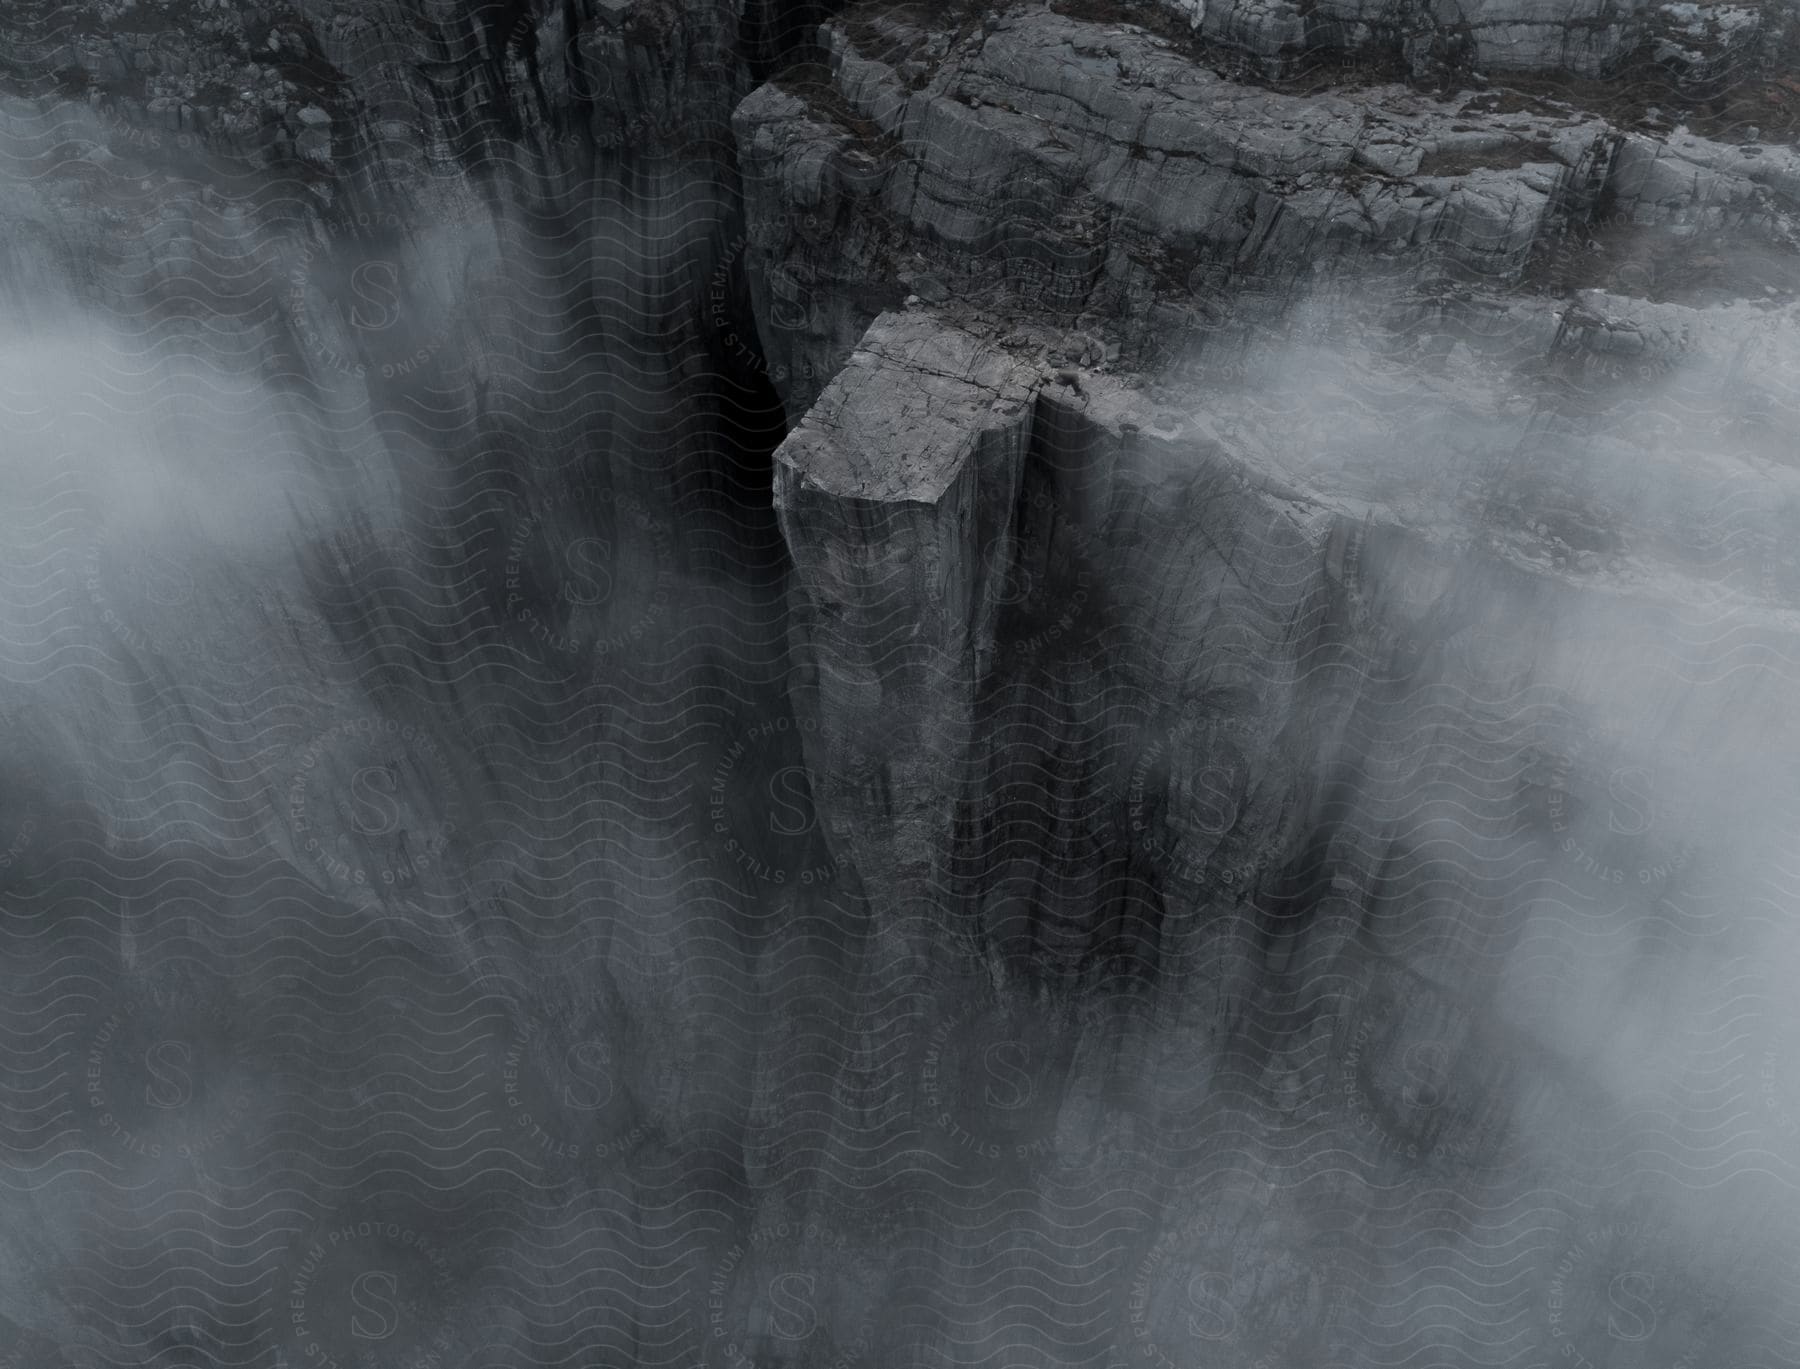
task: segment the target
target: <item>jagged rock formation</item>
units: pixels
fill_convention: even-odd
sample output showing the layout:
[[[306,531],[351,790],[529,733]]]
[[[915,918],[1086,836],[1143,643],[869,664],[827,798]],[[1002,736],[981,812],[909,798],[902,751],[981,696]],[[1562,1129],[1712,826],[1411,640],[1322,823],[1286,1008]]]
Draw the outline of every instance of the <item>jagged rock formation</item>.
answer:
[[[1697,1155],[1679,1106],[1625,1086],[1551,983],[1590,919],[1642,939],[1673,915],[1729,925],[1737,868],[1763,867],[1795,795],[1766,761],[1791,746],[1796,595],[1781,575],[1793,498],[1777,435],[1795,416],[1797,190],[1794,148],[1727,131],[1654,133],[1581,106],[1376,84],[1295,95],[1230,80],[1177,41],[1107,17],[1017,9],[953,27],[874,5],[820,30],[829,67],[759,89],[737,111],[763,337],[797,428],[776,455],[782,527],[796,559],[797,706],[834,850],[874,877],[869,897],[918,959],[961,934],[1006,992],[1059,992],[1095,973],[1170,985],[1195,1051],[1260,1101],[1278,1135],[1325,1117],[1318,1061],[1358,1099],[1348,1149],[1479,1180],[1493,1203],[1519,1202],[1533,1180],[1601,1202],[1632,1146]],[[1575,23],[1516,63],[1598,70],[1629,38]],[[1271,1151],[1339,1202],[1333,1144],[1315,1136]],[[1206,1142],[1153,1079],[1133,1079],[1176,1154]]]
[[[1539,416],[1530,445],[1486,446],[1525,425],[1514,363],[1552,345],[1559,329],[1547,312],[1480,356],[1459,342],[1409,408],[1461,444],[1394,453],[1390,384],[1415,358],[1345,366],[1381,327],[1321,338],[1299,361],[1271,339],[1244,371],[1201,373],[1194,389],[1149,391],[1133,378],[1044,365],[1055,336],[989,324],[985,340],[923,310],[883,316],[778,454],[777,503],[800,569],[798,618],[816,785],[842,837],[891,892],[912,852],[918,897],[943,896],[953,840],[948,801],[972,796],[985,809],[1003,800],[962,778],[1002,772],[993,719],[976,711],[969,683],[995,693],[1069,668],[1114,680],[1094,698],[1126,698],[1228,739],[1230,841],[1175,826],[1164,839],[1212,896],[1236,902],[1246,869],[1275,876],[1298,798],[1250,795],[1247,765],[1271,779],[1310,760],[1279,755],[1278,734],[1296,719],[1307,742],[1321,726],[1314,690],[1345,706],[1362,686],[1434,685],[1510,700],[1523,678],[1582,698],[1605,684],[1519,640],[1511,652],[1493,649],[1527,619],[1545,627],[1591,615],[1613,649],[1651,659],[1727,595],[1742,594],[1743,623],[1774,639],[1791,633],[1791,600],[1768,580],[1711,581],[1720,523],[1694,514],[1720,505],[1721,471],[1690,446],[1658,447],[1656,422],[1619,417],[1604,436]],[[1784,484],[1744,467],[1727,482],[1769,512],[1733,518],[1729,532],[1741,554],[1764,566],[1782,555]],[[1740,393],[1780,394],[1788,350],[1739,366]],[[1050,612],[1073,602],[1082,622],[1046,637],[997,607]],[[1669,490],[1669,500],[1645,505],[1608,497],[1616,482]],[[1013,566],[1038,588],[1034,605],[1005,595]],[[996,626],[1006,626],[1035,652],[1001,651]],[[1270,406],[1267,394],[1287,385],[1292,408]],[[1740,349],[1736,339],[1711,355],[1721,368]],[[1187,747],[1188,762],[1207,770],[1205,748]],[[1643,386],[1625,390],[1621,406],[1642,402]],[[1128,785],[1122,772],[1110,777],[1116,802]],[[1779,704],[1762,725],[1781,730]]]
[[[1619,568],[1621,549],[1683,541],[1680,528],[1635,529],[1608,507],[1601,542],[1568,547],[1536,521],[1502,532],[1492,510],[1525,506],[1556,478],[1539,455],[1561,443],[1591,446],[1595,406],[1617,423],[1602,470],[1617,471],[1633,435],[1627,410],[1659,388],[1549,400],[1536,374],[1546,357],[1595,381],[1633,367],[1651,377],[1730,369],[1733,403],[1752,393],[1791,403],[1777,358],[1792,341],[1799,161],[1793,148],[1627,132],[1575,107],[1494,114],[1495,96],[1430,97],[1379,84],[1301,97],[1233,83],[1145,29],[1019,10],[952,34],[868,8],[823,30],[830,85],[761,88],[738,109],[764,338],[794,413],[824,392],[777,460],[781,471],[809,472],[823,450],[856,450],[864,467],[910,470],[916,434],[890,398],[973,383],[893,360],[896,328],[922,357],[936,357],[930,335],[986,334],[993,356],[1037,363],[1040,406],[1086,409],[1106,393],[1136,435],[1186,420],[1206,424],[1208,446],[1289,488],[1297,506],[1380,527],[1400,522],[1389,491],[1403,466],[1415,529],[1463,552],[1482,540],[1507,562]],[[832,624],[818,667],[861,677],[865,711],[825,706],[819,736],[863,737],[888,695],[869,674],[887,641],[845,645],[857,602],[899,593],[877,577],[845,582],[848,563],[838,551],[819,560],[840,578],[808,582],[807,601]],[[1532,453],[1409,462],[1374,458],[1395,439],[1382,410],[1429,356],[1433,373],[1412,406],[1438,405],[1433,421],[1492,442],[1510,427],[1528,433]],[[1051,462],[1055,506],[1091,548],[1137,539],[1144,516],[1092,505],[1090,482],[1133,461],[1082,447]],[[1684,266],[1720,233],[1779,264],[1741,279],[1736,302],[1682,303]],[[984,678],[987,622],[956,593],[950,618],[915,639]],[[1296,372],[1298,348],[1267,339],[1302,318],[1316,339],[1308,358],[1332,369]],[[886,515],[857,512],[855,525],[877,531],[931,494],[888,490]],[[1009,545],[1013,529],[978,532],[966,511],[953,525],[965,549]],[[1653,478],[1684,489],[1684,508],[1717,500],[1673,465]],[[783,522],[803,568],[816,554],[799,507]],[[1313,514],[1297,522],[1323,570],[1330,534]],[[828,789],[870,759],[820,762]],[[920,319],[869,321],[898,296]],[[1166,680],[1141,683],[1165,708],[1183,707]],[[1012,449],[1031,449],[1030,418],[1012,417]],[[919,584],[976,584],[978,564]],[[1587,498],[1611,504],[1604,478],[1588,469]],[[1748,535],[1770,555],[1778,532],[1767,522]],[[897,807],[865,824],[886,842]],[[860,554],[875,565],[903,555],[877,546]],[[1188,588],[1169,586],[1170,602],[1193,602]],[[865,350],[837,370],[855,337]],[[1105,583],[1140,583],[1120,567]],[[806,301],[796,320],[783,291]],[[1041,388],[1059,363],[1066,383]]]
[[[1365,0],[1308,4],[1294,0],[1209,0],[1186,11],[1185,17],[1203,36],[1239,47],[1267,65],[1294,64],[1335,49],[1351,53],[1396,52],[1415,72],[1473,68],[1497,73],[1553,71],[1593,77],[1614,72],[1633,58],[1646,57],[1690,78],[1714,75],[1750,61],[1783,39],[1788,18],[1777,6],[1739,3],[1663,4],[1640,0],[1625,4],[1559,3],[1542,0]]]
[[[766,343],[801,413],[877,312],[915,293],[930,303],[955,298],[990,314],[1042,313],[1092,328],[1091,364],[1113,343],[1131,370],[1155,369],[1145,354],[1219,328],[1218,314],[1263,277],[1292,294],[1298,261],[1314,272],[1344,260],[1503,288],[1520,281],[1534,258],[1595,221],[1602,240],[1674,230],[1628,251],[1656,256],[1672,288],[1687,257],[1705,256],[1695,235],[1723,229],[1791,255],[1797,162],[1792,146],[1718,142],[1687,133],[1665,138],[1618,127],[1573,103],[1508,100],[1494,92],[1435,98],[1379,83],[1302,96],[1234,82],[1145,29],[1022,10],[952,34],[879,10],[821,30],[831,67],[806,83],[764,86],[736,112]]]

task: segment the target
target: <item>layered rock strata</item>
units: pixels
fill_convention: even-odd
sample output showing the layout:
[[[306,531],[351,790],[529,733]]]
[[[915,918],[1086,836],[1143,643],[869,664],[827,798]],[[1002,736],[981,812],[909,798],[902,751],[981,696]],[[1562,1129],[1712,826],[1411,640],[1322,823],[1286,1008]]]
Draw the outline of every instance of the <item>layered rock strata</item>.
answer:
[[[936,30],[880,9],[820,29],[829,69],[759,89],[733,117],[743,157],[757,299],[776,373],[793,414],[801,414],[876,314],[914,294],[928,303],[956,299],[995,315],[1042,314],[1092,333],[1081,352],[1143,373],[1207,340],[1248,296],[1292,296],[1305,276],[1343,263],[1488,296],[1559,267],[1558,289],[1606,282],[1577,279],[1581,268],[1654,270],[1669,292],[1707,276],[1708,235],[1722,233],[1776,258],[1777,296],[1792,299],[1793,217],[1800,163],[1788,144],[1649,133],[1586,111],[1579,100],[1524,99],[1490,91],[1430,96],[1395,85],[1350,83],[1309,96],[1241,83],[1143,27],[1026,11],[1004,12],[961,30]]]

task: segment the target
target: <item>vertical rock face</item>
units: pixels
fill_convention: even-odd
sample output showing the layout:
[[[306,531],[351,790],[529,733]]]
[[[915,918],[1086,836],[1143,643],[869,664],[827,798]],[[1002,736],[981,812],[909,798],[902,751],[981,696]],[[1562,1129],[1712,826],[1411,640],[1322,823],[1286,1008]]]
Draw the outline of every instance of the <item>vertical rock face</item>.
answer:
[[[783,528],[799,567],[803,710],[819,714],[814,782],[847,847],[880,846],[881,898],[895,896],[893,841],[946,869],[994,867],[1010,800],[1001,776],[1026,765],[1019,803],[1046,809],[1031,849],[1038,875],[1137,859],[1172,899],[1222,900],[1221,910],[1263,894],[1315,836],[1320,788],[1333,763],[1348,770],[1338,803],[1405,806],[1405,793],[1358,800],[1362,746],[1382,711],[1442,690],[1504,713],[1524,681],[1568,712],[1605,700],[1609,684],[1558,638],[1575,621],[1623,658],[1661,658],[1655,639],[1729,590],[1699,576],[1717,527],[1689,528],[1660,508],[1599,503],[1623,470],[1690,510],[1718,502],[1706,486],[1722,479],[1771,509],[1786,496],[1750,468],[1699,475],[1690,449],[1656,449],[1645,424],[1597,434],[1570,415],[1539,421],[1535,450],[1482,448],[1470,435],[1510,430],[1504,354],[1451,356],[1432,388],[1407,397],[1428,422],[1470,444],[1455,452],[1428,441],[1398,451],[1374,385],[1398,383],[1400,366],[1345,366],[1376,330],[1344,327],[1349,301],[1307,351],[1271,341],[1241,370],[1150,394],[1139,379],[1021,362],[1056,347],[1029,324],[982,338],[926,310],[885,316],[776,455]],[[1081,935],[1068,950],[1072,965],[1096,950],[1106,889],[1062,892],[1047,884],[1032,897]],[[1053,775],[1040,737],[1009,744],[1009,708],[1043,726],[1075,728],[1085,759]],[[1786,639],[1786,605],[1749,585],[1735,629]],[[919,656],[945,659],[944,678],[973,678],[979,706],[966,716],[960,694],[916,685]],[[930,422],[905,420],[912,395],[940,414],[971,393],[977,401],[950,442]],[[947,517],[964,482],[989,483],[1001,518]],[[1776,525],[1744,523],[1729,534],[1759,560],[1779,555]],[[1783,730],[1776,680],[1732,706],[1770,710],[1759,726]],[[902,809],[922,810],[936,796],[937,831],[895,824]],[[958,830],[943,805],[951,797],[974,804],[979,820]],[[915,742],[936,735],[961,746],[949,762]],[[922,507],[914,471],[948,493]],[[897,783],[893,749],[913,755],[913,778]],[[1288,411],[1267,404],[1270,385],[1286,382]],[[1619,396],[1621,425],[1648,389]],[[974,386],[960,376],[987,372],[1011,383]],[[1345,758],[1307,751],[1338,736]],[[1515,364],[1533,338],[1507,339]],[[1021,960],[1046,953],[1026,936]],[[1633,719],[1658,736],[1673,724]]]
[[[1490,611],[1444,585],[1547,565],[1644,587],[1653,571],[1623,572],[1626,551],[1685,542],[1690,566],[1714,534],[1773,555],[1772,524],[1720,534],[1628,525],[1647,510],[1606,483],[1637,462],[1622,490],[1666,482],[1705,506],[1719,497],[1661,451],[1670,427],[1633,411],[1660,401],[1672,377],[1710,406],[1786,390],[1775,369],[1727,340],[1740,327],[1792,346],[1793,148],[1629,132],[1571,103],[1493,113],[1495,98],[1354,85],[1304,96],[1227,80],[1170,39],[1131,25],[1020,10],[953,33],[877,6],[821,30],[831,69],[813,85],[763,86],[736,112],[764,336],[791,413],[807,412],[777,460],[780,470],[854,431],[875,468],[910,469],[915,433],[883,427],[883,405],[936,373],[877,360],[894,328],[936,329],[1037,369],[1011,534],[1008,584],[1037,584],[1010,622],[1031,648],[1013,670],[1000,641],[975,672],[986,707],[962,766],[978,776],[977,830],[1005,827],[1007,759],[982,753],[1015,690],[1100,692],[1036,710],[1113,717],[1123,689],[1150,728],[1222,729],[1234,779],[1221,811],[1257,807],[1266,830],[1169,835],[1188,875],[1238,875],[1283,846],[1311,778],[1250,792],[1240,771],[1313,706],[1321,674],[1439,672],[1424,643]],[[1120,737],[1081,732],[1066,802],[1096,811],[1125,787],[1109,757]],[[1100,868],[1113,828],[1089,811],[1033,847],[1038,865]],[[1356,598],[1393,556],[1436,585],[1427,603]],[[1090,951],[1092,876],[1067,894],[1035,889]],[[1700,225],[1735,234],[1733,282],[1707,276]],[[1413,452],[1394,425],[1397,404],[1458,446]],[[1181,577],[1217,557],[1222,582],[1254,587],[1242,603]],[[874,389],[825,387],[845,355],[858,382],[874,365],[894,378]],[[1080,611],[1041,641],[1032,618],[1080,591]],[[1546,498],[1586,510],[1571,529],[1528,512]],[[863,699],[905,697],[902,672],[884,686],[859,675]],[[821,766],[826,790],[862,762],[843,752]],[[783,528],[804,566],[813,525],[789,518]],[[823,614],[842,591],[802,580],[802,594]],[[996,852],[977,843],[960,857],[989,872]],[[1207,551],[1168,562],[1163,553],[1198,536]],[[839,730],[866,738],[869,715],[848,711]],[[1678,439],[1692,455],[1707,431],[1684,422]],[[786,281],[805,302],[786,316],[776,295]],[[1477,550],[1493,556],[1493,569],[1455,574]],[[876,558],[887,554],[885,523],[867,524]],[[1507,678],[1538,675],[1523,647]],[[1546,357],[1576,383],[1545,386]],[[899,313],[874,312],[907,291]]]
[[[908,316],[883,316],[778,454],[774,498],[785,540],[795,553],[793,640],[804,669],[796,702],[803,717],[817,717],[808,749],[816,794],[839,850],[887,896],[927,904],[943,889],[942,838],[954,820],[960,768],[971,733],[974,682],[989,657],[1012,551],[1012,515],[1029,446],[1038,369],[963,333]]]
[[[1114,376],[1038,369],[998,487],[1015,490],[1010,528],[946,574],[941,516],[905,503],[870,518],[866,496],[956,455],[970,480],[994,404],[984,386],[960,444],[893,416],[917,392],[948,411],[975,372],[1015,375],[1033,344],[917,311],[883,317],[776,457],[804,615],[797,711],[817,718],[813,788],[881,923],[923,932],[912,954],[948,973],[975,950],[1003,1005],[963,1049],[1019,1048],[1062,1109],[1034,1119],[998,1184],[1034,1183],[1037,1220],[1061,1217],[1050,1184],[1110,1182],[1109,1156],[1166,1165],[1204,1215],[1168,1221],[1135,1277],[1165,1300],[1125,1314],[1124,1343],[1200,1341],[1168,1287],[1212,1268],[1206,1239],[1232,1203],[1207,1184],[1209,1150],[1226,1144],[1231,1164],[1278,1165],[1233,1258],[1283,1271],[1284,1310],[1221,1284],[1217,1307],[1271,1316],[1243,1353],[1316,1335],[1361,1347],[1378,1334],[1356,1296],[1392,1310],[1418,1285],[1412,1245],[1430,1241],[1456,1278],[1496,1289],[1519,1270],[1488,1316],[1420,1315],[1404,1337],[1480,1347],[1510,1326],[1529,1341],[1556,1340],[1559,1270],[1597,1253],[1607,1277],[1668,1267],[1745,1309],[1744,1346],[1784,1325],[1761,1286],[1730,1293],[1708,1220],[1683,1214],[1678,1186],[1715,1173],[1782,1205],[1750,1172],[1767,1131],[1710,1062],[1735,1055],[1713,1016],[1765,929],[1734,907],[1753,868],[1769,873],[1794,794],[1767,760],[1793,745],[1793,599],[1746,568],[1781,555],[1775,526],[1746,511],[1783,505],[1787,482],[1753,461],[1655,440],[1637,388],[1597,433],[1565,415],[1524,448],[1450,450],[1438,436],[1503,421],[1507,375],[1492,357],[1451,359],[1439,384],[1408,398],[1417,438],[1400,448],[1363,375],[1301,378],[1348,344],[1342,326],[1289,371],[1289,411],[1269,404],[1269,376],[1153,396]],[[1032,996],[1080,998],[1105,964],[1109,1006],[1155,1004],[1140,1035],[1081,1034],[1074,1059],[1030,1056]],[[973,719],[949,763],[917,743],[963,709],[953,690],[919,691],[905,641],[977,643]],[[1000,1068],[943,1114],[973,1173],[1001,1137]],[[1262,1201],[1299,1190],[1324,1215],[1372,1202],[1366,1182],[1386,1192],[1380,1238],[1348,1215],[1336,1236],[1266,1214]],[[1007,1345],[1079,1339],[1078,1318],[1032,1320],[1022,1293],[1002,1311]],[[1512,1213],[1539,1203],[1555,1236],[1523,1237]],[[984,1250],[974,1217],[942,1256],[948,1263]],[[1636,972],[1607,969],[1601,943],[1639,946]],[[1645,1053],[1601,1023],[1603,1015],[1656,1043]],[[958,583],[981,575],[1000,587],[971,601]],[[792,489],[819,473],[803,518]],[[1628,479],[1660,499],[1619,499]]]
[[[713,832],[710,772],[743,733],[783,719],[779,540],[766,495],[777,410],[749,337],[727,112],[748,86],[730,8],[412,5],[276,7],[143,4],[8,10],[0,144],[9,498],[4,545],[4,941],[15,1010],[4,1051],[6,1294],[0,1360],[25,1363],[460,1363],[700,1353],[704,1310],[670,1342],[635,1293],[598,1313],[599,1286],[637,1287],[675,1208],[711,1231],[675,1260],[700,1290],[749,1210],[727,1172],[698,1199],[686,1160],[631,1196],[598,1197],[609,1174],[679,1152],[744,1151],[750,963],[738,934],[769,896],[734,870]],[[783,1000],[783,1030],[824,1012],[803,994]]]
[[[1685,1207],[1683,1185],[1717,1182],[1785,1209],[1754,1158],[1771,1133],[1718,1067],[1753,945],[1790,964],[1785,936],[1739,900],[1774,885],[1794,789],[1771,758],[1793,745],[1795,595],[1779,573],[1793,493],[1766,419],[1793,413],[1796,271],[1792,141],[1717,125],[1665,134],[1606,108],[1598,86],[1552,107],[1500,92],[1431,95],[1353,82],[1303,95],[1222,77],[1204,55],[1114,16],[1015,11],[958,28],[873,6],[820,30],[830,69],[757,91],[737,109],[761,325],[795,429],[776,455],[783,530],[798,567],[796,711],[816,720],[807,759],[826,822],[880,922],[917,931],[913,961],[972,976],[1004,1027],[970,1027],[967,1050],[1055,1040],[1027,1004],[1082,1004],[1114,1017],[1031,1077],[1057,1099],[1014,1153],[1041,1221],[1068,1220],[1052,1185],[1116,1182],[1108,1163],[1148,1159],[1197,1209],[1162,1221],[1129,1283],[1115,1352],[1181,1362],[1225,1343],[1244,1363],[1536,1343],[1605,1349],[1596,1311],[1679,1265],[1683,1287],[1633,1326],[1661,1345],[1773,1346],[1788,1322],[1759,1284],[1731,1291],[1722,1230]],[[1600,73],[1641,40],[1640,14],[1573,18],[1488,6],[1477,47],[1485,67]],[[949,455],[972,487],[1012,491],[1007,518],[972,540],[905,492]],[[972,1170],[1004,1153],[998,1073],[941,1116]],[[1083,1345],[1077,1298],[1064,1318],[999,1313],[1009,1345]],[[903,414],[948,410],[978,371],[1018,378],[980,396],[958,442]],[[1401,1310],[1445,1281],[1485,1291],[1486,1315]],[[919,689],[913,642],[948,653],[973,690]],[[1203,17],[1253,48],[1275,12],[1209,5]],[[1005,470],[977,468],[995,408],[1003,392]],[[1742,1334],[1699,1329],[1727,1301],[1745,1316]],[[1225,1147],[1224,1170],[1260,1176],[1235,1195],[1208,1160]],[[981,1258],[976,1218],[945,1261]],[[1601,945],[1634,948],[1633,970],[1602,968]],[[1271,1211],[1270,1196],[1301,1193],[1311,1219]],[[1225,1255],[1207,1245],[1223,1224],[1241,1234]],[[947,1337],[990,1325],[969,1309]]]

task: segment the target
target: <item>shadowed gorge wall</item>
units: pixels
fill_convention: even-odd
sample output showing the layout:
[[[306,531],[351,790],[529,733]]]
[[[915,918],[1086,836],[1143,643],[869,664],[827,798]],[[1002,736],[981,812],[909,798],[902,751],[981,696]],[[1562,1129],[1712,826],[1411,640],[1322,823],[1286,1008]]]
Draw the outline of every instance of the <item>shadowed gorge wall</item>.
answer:
[[[916,1366],[1794,1363],[1793,738],[1796,101],[1791,26],[1778,6],[1309,5],[853,6],[120,1],[11,9],[0,76],[1,500],[0,508],[1,1365]]]

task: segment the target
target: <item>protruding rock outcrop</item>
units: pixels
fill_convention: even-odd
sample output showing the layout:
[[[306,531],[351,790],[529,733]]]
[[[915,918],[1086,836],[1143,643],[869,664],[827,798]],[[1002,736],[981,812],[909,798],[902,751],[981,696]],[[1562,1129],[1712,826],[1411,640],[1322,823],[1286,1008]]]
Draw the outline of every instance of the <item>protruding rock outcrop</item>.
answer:
[[[995,977],[1072,982],[1101,964],[1180,978],[1183,1001],[1252,1050],[1246,1066],[1271,1090],[1300,1089],[1320,1051],[1350,1061],[1380,1145],[1463,1165],[1491,1165],[1519,1127],[1565,1128],[1605,1075],[1592,1053],[1501,1007],[1570,917],[1649,927],[1672,896],[1725,914],[1695,872],[1728,850],[1751,861],[1770,855],[1760,803],[1792,804],[1751,735],[1790,745],[1799,582],[1778,573],[1795,493],[1776,455],[1796,405],[1796,159],[1792,147],[1624,126],[1579,106],[1357,85],[1306,96],[1231,81],[1143,28],[1019,10],[952,33],[869,8],[822,31],[831,75],[760,90],[739,108],[761,325],[798,426],[776,457],[783,530],[797,563],[797,706],[813,723],[809,765],[839,855],[865,872],[870,900],[929,959],[932,939],[975,937]],[[1429,1126],[1404,1103],[1405,1060],[1436,1060]],[[1563,1082],[1526,1097],[1515,1083],[1550,1059]],[[1733,717],[1728,744],[1705,740],[1720,715]],[[1518,911],[1549,906],[1550,930]]]
[[[923,315],[883,315],[777,455],[775,502],[797,572],[791,635],[802,666],[796,702],[806,717],[814,794],[838,848],[854,858],[865,880],[885,894],[927,899],[945,883],[946,836],[954,819],[973,711],[973,687],[989,658],[1013,550],[1013,521],[1043,369]]]

